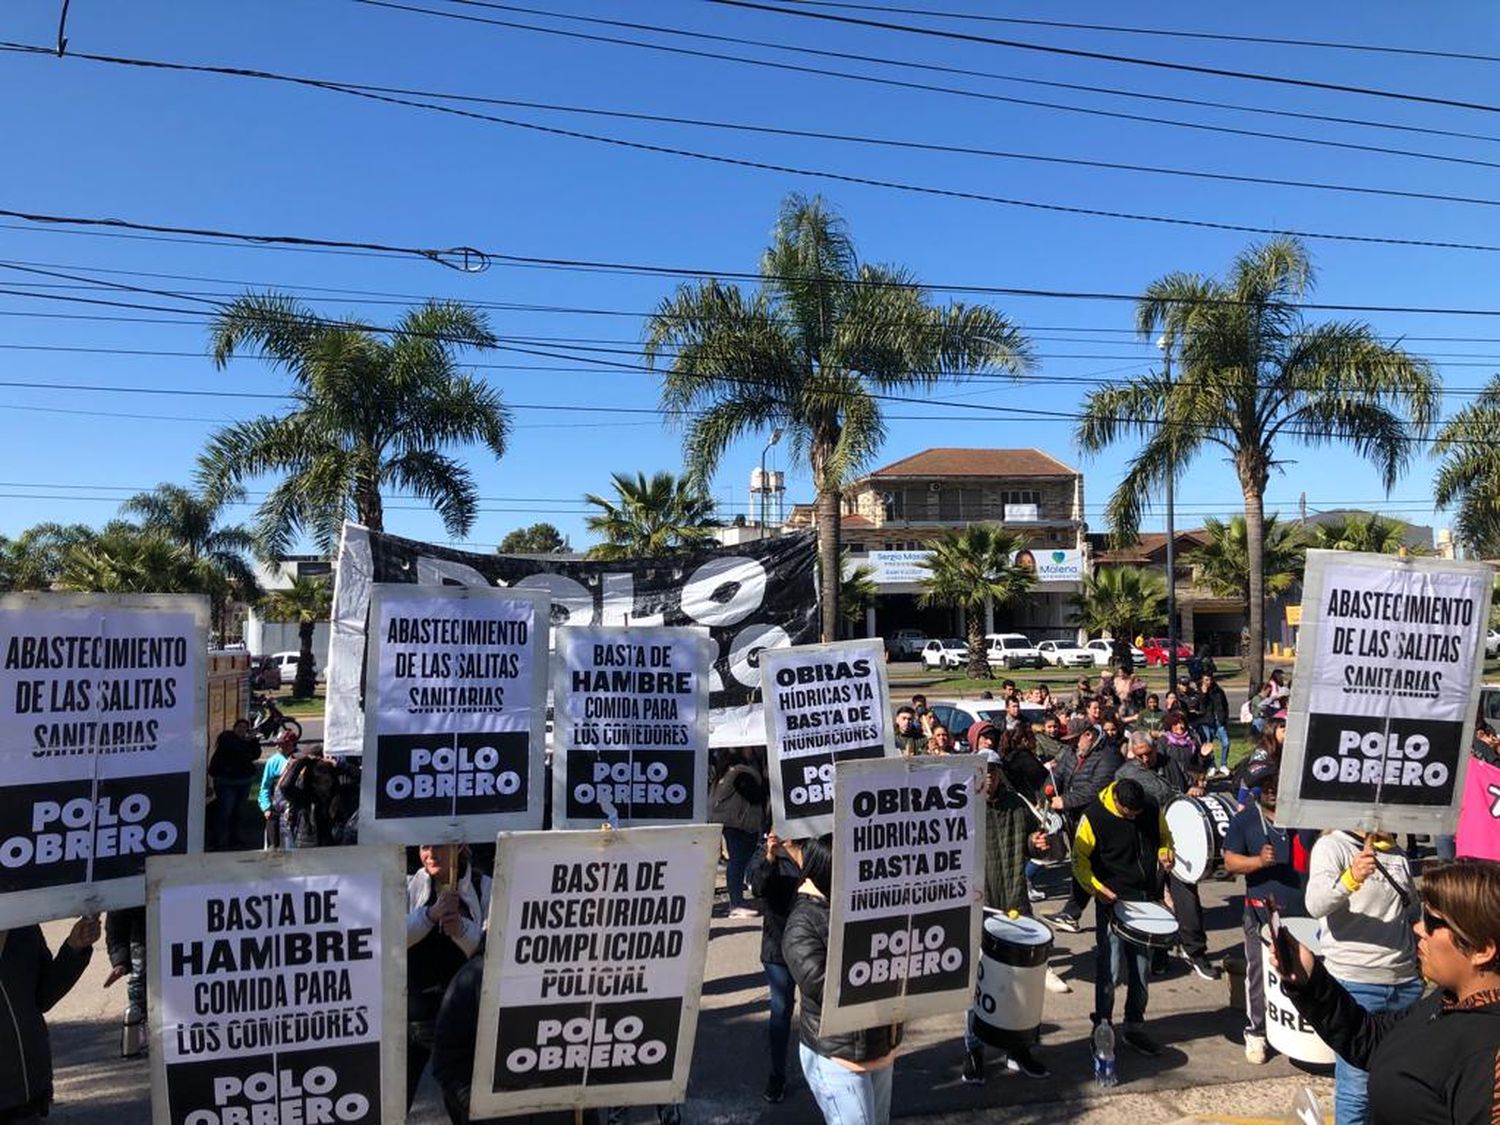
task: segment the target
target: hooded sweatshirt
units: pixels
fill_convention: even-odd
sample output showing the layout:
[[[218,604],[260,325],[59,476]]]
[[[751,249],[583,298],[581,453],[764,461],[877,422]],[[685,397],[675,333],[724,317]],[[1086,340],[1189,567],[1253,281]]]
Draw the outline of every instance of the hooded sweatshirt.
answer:
[[[1324,921],[1324,957],[1328,970],[1336,979],[1359,983],[1391,985],[1417,978],[1413,922],[1420,909],[1407,858],[1399,848],[1380,840],[1375,844],[1376,869],[1362,884],[1353,880],[1352,863],[1363,847],[1363,841],[1351,832],[1339,830],[1320,837],[1313,845],[1305,901],[1309,914]]]

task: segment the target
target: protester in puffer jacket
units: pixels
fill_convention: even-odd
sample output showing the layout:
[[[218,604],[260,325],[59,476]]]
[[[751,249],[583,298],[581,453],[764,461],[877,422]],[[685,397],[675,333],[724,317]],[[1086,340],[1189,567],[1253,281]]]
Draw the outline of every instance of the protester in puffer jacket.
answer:
[[[96,916],[80,918],[55,956],[50,952],[40,927],[31,925],[0,932],[0,1054],[0,1121],[24,1125],[47,1115],[53,1097],[53,1075],[49,1036],[44,1015],[67,994],[84,972],[100,934],[100,922]]]
[[[483,1125],[478,1119],[471,1119],[469,1113],[485,955],[481,948],[456,974],[444,995],[435,1024],[431,1061],[433,1076],[442,1088],[444,1104],[452,1125]]]
[[[783,936],[783,955],[801,996],[798,1024],[800,1057],[803,1073],[827,1125],[884,1125],[889,1121],[891,1086],[896,1052],[902,1038],[902,1024],[887,1025],[819,1038],[819,1028],[827,965],[832,866],[832,847],[828,837],[801,841],[800,864],[804,879],[790,913]]]

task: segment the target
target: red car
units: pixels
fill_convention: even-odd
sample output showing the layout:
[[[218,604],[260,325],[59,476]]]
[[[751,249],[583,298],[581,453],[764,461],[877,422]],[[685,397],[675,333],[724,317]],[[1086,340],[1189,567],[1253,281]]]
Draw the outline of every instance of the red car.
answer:
[[[1147,638],[1141,647],[1148,666],[1166,666],[1169,662],[1169,639],[1165,637]],[[1186,662],[1194,653],[1190,646],[1179,641],[1177,648],[1177,656],[1179,663]]]

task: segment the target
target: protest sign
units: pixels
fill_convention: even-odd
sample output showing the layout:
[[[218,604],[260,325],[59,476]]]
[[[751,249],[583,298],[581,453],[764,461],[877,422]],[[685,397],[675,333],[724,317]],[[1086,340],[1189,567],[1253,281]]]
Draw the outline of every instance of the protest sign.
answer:
[[[834,764],[842,760],[880,758],[895,754],[890,721],[883,641],[863,639],[764,651],[760,660],[765,681],[764,704],[774,828],[785,840],[827,834],[833,827]]]
[[[1319,550],[1307,552],[1298,652],[1279,779],[1278,822],[1294,825],[1418,833],[1448,833],[1454,829],[1479,694],[1481,665],[1493,580],[1492,568],[1480,563]]]
[[[1471,756],[1462,799],[1456,836],[1456,855],[1500,861],[1500,766]]]
[[[817,538],[810,531],[722,547],[696,549],[666,558],[599,560],[550,556],[528,557],[462,551],[345,524],[336,568],[329,662],[325,749],[332,754],[359,753],[364,744],[366,628],[370,591],[376,583],[541,590],[551,599],[551,625],[659,626],[704,628],[714,643],[709,702],[711,730],[759,710],[760,650],[816,641],[819,633],[815,570]]]
[[[714,826],[694,825],[594,831],[500,834],[491,905],[470,1107],[472,1118],[571,1108],[675,1103],[684,1101],[695,1036],[720,835]]]
[[[984,816],[979,788],[984,764],[968,754],[942,757],[839,762],[836,768],[832,894],[828,955],[819,1035],[825,1036],[968,1008],[973,996],[982,913]]]
[[[154,858],[148,862],[148,978],[153,1125],[248,1125],[289,1122],[370,1125],[402,1120],[405,1108],[405,899],[403,855],[398,848],[359,847]]]
[[[144,872],[146,856],[202,851],[205,772],[205,697],[209,605],[203,596],[34,593],[0,596],[0,929],[82,913],[142,904],[145,896]]]
[[[360,833],[362,841],[411,844],[489,841],[500,827],[540,827],[543,821],[545,710],[548,600],[536,591],[377,585],[372,592],[367,682],[371,710],[364,732]]]
[[[686,628],[564,627],[556,631],[556,654],[552,668],[552,694],[554,706],[553,824],[563,828],[703,822],[707,782],[709,673],[714,648],[709,637]]]

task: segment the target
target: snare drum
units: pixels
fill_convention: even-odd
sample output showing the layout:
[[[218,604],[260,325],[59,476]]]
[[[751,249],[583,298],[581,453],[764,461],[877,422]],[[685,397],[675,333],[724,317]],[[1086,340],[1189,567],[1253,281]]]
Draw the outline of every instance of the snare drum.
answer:
[[[1172,912],[1158,902],[1116,900],[1113,907],[1110,924],[1112,930],[1126,941],[1150,949],[1169,949],[1177,943],[1179,926]]]
[[[1239,809],[1229,794],[1210,793],[1198,798],[1185,796],[1176,797],[1167,805],[1165,816],[1174,841],[1175,859],[1172,875],[1184,883],[1195,884],[1215,869],[1222,852],[1222,844],[1232,818]]]

